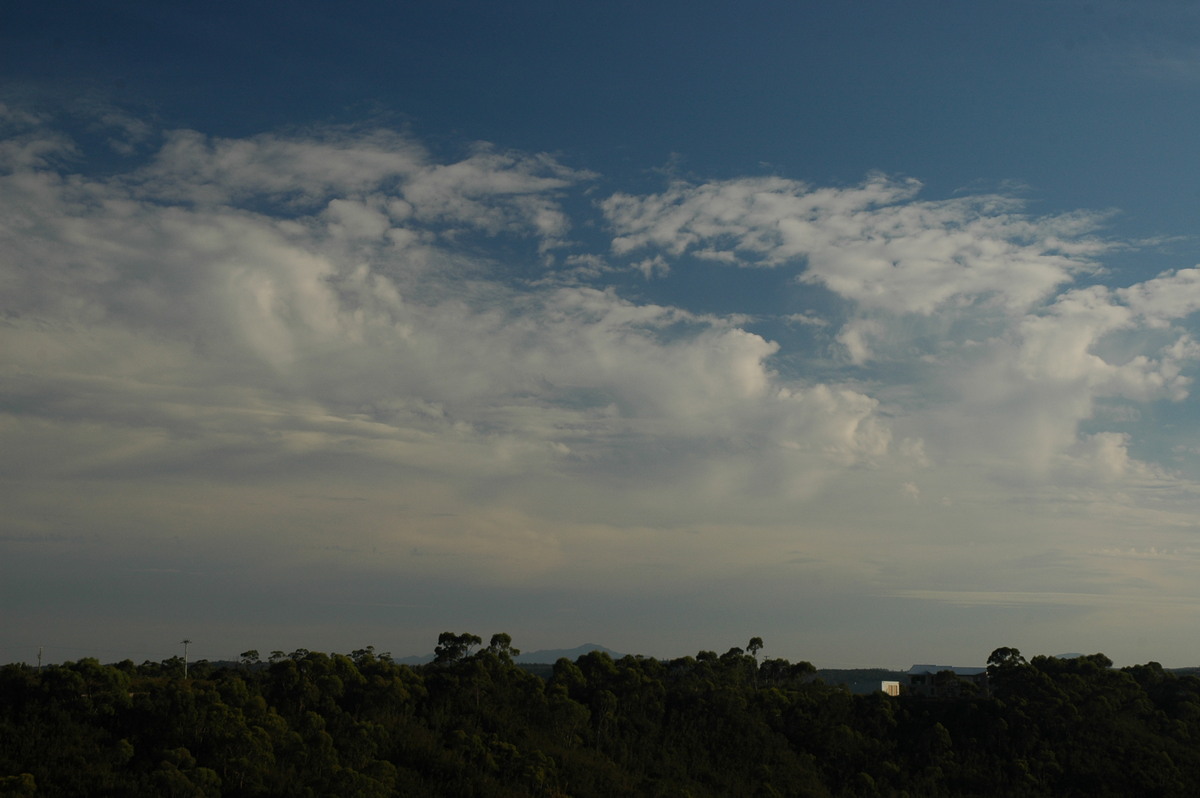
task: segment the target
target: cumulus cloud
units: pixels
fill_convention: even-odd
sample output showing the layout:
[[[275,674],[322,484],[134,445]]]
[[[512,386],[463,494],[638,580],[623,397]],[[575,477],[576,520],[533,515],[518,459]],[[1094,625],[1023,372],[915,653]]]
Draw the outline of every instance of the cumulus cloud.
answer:
[[[631,487],[630,507],[672,506],[686,496],[700,514],[721,506],[731,516],[748,497],[808,495],[835,470],[875,464],[889,455],[890,431],[876,400],[847,384],[782,379],[770,364],[780,345],[741,327],[738,315],[716,316],[625,298],[611,286],[585,284],[611,273],[600,256],[577,253],[567,260],[570,280],[510,280],[511,266],[480,255],[480,236],[532,242],[527,256],[564,244],[570,225],[560,198],[592,177],[552,159],[477,146],[457,162],[437,163],[416,141],[391,131],[334,129],[220,140],[192,131],[167,132],[161,150],[125,173],[98,177],[62,169],[42,153],[73,152],[71,139],[19,117],[28,128],[0,180],[0,289],[8,378],[1,436],[14,462],[46,479],[151,478],[172,473],[208,480],[299,481],[334,469],[337,481],[376,483],[389,473],[418,515],[451,506],[491,532],[461,536],[461,550],[479,550],[485,537],[531,546],[529,563],[556,561],[542,515],[556,513],[544,483],[570,475],[576,486],[562,491],[602,515],[604,485]],[[390,530],[431,550],[427,534],[410,525]]]
[[[613,233],[611,249],[615,257],[668,259],[667,265],[690,258],[736,267],[786,269],[799,283],[823,287],[844,302],[829,319],[841,318],[829,341],[837,353],[866,377],[884,379],[910,439],[931,442],[924,448],[935,461],[988,463],[1044,476],[1054,469],[1078,475],[1085,462],[1093,479],[1165,473],[1128,458],[1128,432],[1103,432],[1081,437],[1080,425],[1095,419],[1099,401],[1182,401],[1188,394],[1197,346],[1183,322],[1200,307],[1200,271],[1185,268],[1116,289],[1098,283],[1075,288],[1077,279],[1102,277],[1102,258],[1129,245],[1099,237],[1106,214],[1082,211],[1040,217],[1028,216],[1018,198],[992,194],[924,201],[917,181],[875,176],[856,186],[823,189],[783,178],[743,178],[698,184],[675,181],[664,192],[641,196],[617,194],[599,203]],[[792,313],[786,320],[808,324],[812,316]]]
[[[166,530],[194,541],[197,558],[228,565],[230,549],[265,563],[263,578],[281,583],[297,568],[475,580],[475,584],[629,587],[634,593],[720,575],[768,575],[782,602],[801,572],[830,590],[911,595],[943,556],[985,590],[1005,590],[1003,579],[971,571],[971,554],[937,555],[938,545],[964,536],[1012,559],[1011,547],[1042,547],[1046,526],[1013,524],[1012,496],[1070,517],[1080,528],[1054,539],[1063,548],[1175,546],[1175,540],[1126,541],[1118,532],[1188,487],[1147,448],[1137,408],[1185,399],[1198,353],[1188,322],[1200,305],[1200,277],[1187,268],[1117,287],[1077,283],[1102,276],[1096,214],[1030,218],[1015,199],[991,196],[923,201],[914,182],[874,177],[855,187],[819,188],[776,178],[673,185],[654,195],[613,194],[596,208],[615,236],[598,252],[571,237],[598,220],[579,216],[595,176],[546,156],[473,145],[456,158],[437,158],[408,134],[342,127],[225,140],[186,130],[150,135],[128,120],[109,120],[129,138],[163,145],[123,171],[90,172],[83,148],[42,117],[7,110],[0,190],[0,348],[4,359],[0,435],[9,539],[60,546],[83,530],[152,551]],[[691,259],[788,273],[803,303],[770,320],[735,303],[702,313],[687,304]],[[1026,596],[1046,591],[1058,572],[1047,569],[1016,583]],[[1191,505],[1182,499],[1155,519],[1177,530]]]
[[[1108,361],[1096,350],[1105,339],[1123,331],[1138,332],[1139,328],[1160,329],[1168,319],[1182,317],[1191,312],[1189,304],[1172,295],[1165,303],[1152,300],[1157,291],[1155,285],[1164,278],[1156,278],[1115,293],[1099,286],[1064,293],[1044,314],[1023,318],[1020,327],[1021,338],[1020,367],[1030,379],[1085,383],[1095,395],[1116,396],[1145,401],[1153,398],[1184,399],[1190,379],[1181,374],[1183,361],[1196,359],[1195,346],[1189,334],[1178,332],[1153,355],[1136,354],[1121,363]],[[1128,306],[1118,301],[1123,296],[1134,299]]]

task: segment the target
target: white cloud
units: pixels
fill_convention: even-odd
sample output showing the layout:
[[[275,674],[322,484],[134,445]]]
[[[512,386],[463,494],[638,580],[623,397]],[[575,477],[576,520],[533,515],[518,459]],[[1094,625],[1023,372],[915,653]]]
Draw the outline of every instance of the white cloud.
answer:
[[[794,324],[807,326],[822,327],[826,326],[830,323],[822,318],[811,313],[795,313],[786,316],[787,321]]]
[[[252,391],[283,415],[371,420],[380,426],[279,430],[334,449],[355,438],[375,456],[407,464],[430,449],[393,436],[447,436],[445,470],[459,451],[483,474],[479,451],[493,460],[619,473],[629,458],[674,477],[702,479],[716,497],[759,484],[803,496],[822,483],[820,468],[882,463],[891,456],[926,465],[948,457],[1051,470],[1056,462],[1093,462],[1098,480],[1130,474],[1126,437],[1076,436],[1101,397],[1138,401],[1185,397],[1197,345],[1169,325],[1200,306],[1194,270],[1172,273],[1123,289],[1079,288],[1037,304],[1105,248],[1087,237],[1096,218],[1081,214],[1037,220],[1018,215],[1014,202],[995,197],[919,202],[916,184],[876,178],[850,189],[815,189],[777,178],[675,186],[660,196],[615,195],[601,205],[619,235],[613,251],[660,248],[642,261],[647,275],[667,273],[668,257],[687,252],[776,267],[795,262],[803,280],[823,283],[850,301],[851,316],[835,335],[854,366],[867,367],[876,358],[911,359],[914,327],[901,316],[927,318],[928,330],[950,330],[939,318],[963,319],[964,303],[983,302],[993,309],[976,314],[986,339],[944,337],[914,372],[928,387],[923,409],[901,395],[886,411],[868,388],[782,378],[771,367],[780,345],[743,330],[735,314],[721,318],[622,299],[614,290],[549,282],[539,287],[514,287],[455,243],[461,228],[558,242],[569,226],[557,195],[588,176],[549,159],[479,147],[459,163],[436,164],[418,144],[391,132],[338,130],[303,136],[225,140],[174,132],[149,166],[106,181],[60,176],[34,158],[5,178],[7,264],[2,276],[12,351],[59,351],[64,361],[26,365],[29,391],[44,393],[84,330],[130,343],[89,356],[109,374],[135,374],[140,385],[168,361],[181,385],[220,384]],[[1155,350],[1115,357],[1102,351],[1116,335],[1159,334]],[[613,274],[600,256],[575,253],[565,259],[576,282]],[[905,445],[892,452],[893,421],[904,426]],[[813,314],[792,314],[803,325],[825,323]],[[77,356],[69,368],[89,371]]]
[[[50,167],[53,163],[65,160],[77,154],[74,144],[66,135],[54,133],[38,134],[13,135],[0,140],[0,171],[18,171]],[[22,117],[16,117],[22,123],[29,121]]]
[[[231,551],[253,554],[280,584],[302,566],[493,584],[623,586],[641,596],[713,577],[764,578],[781,600],[798,581],[846,594],[957,596],[969,586],[983,603],[1054,604],[1059,566],[1031,570],[1005,589],[1005,573],[986,574],[978,559],[1015,571],[1015,553],[1177,546],[1193,507],[1189,483],[1162,467],[1145,444],[1144,406],[1186,398],[1199,350],[1188,324],[1200,300],[1195,270],[1179,270],[1121,288],[1069,285],[1101,255],[1088,214],[1030,219],[1012,201],[991,197],[922,202],[913,183],[874,178],[855,188],[819,189],[776,178],[674,186],[661,195],[616,195],[601,206],[619,237],[607,254],[569,241],[568,197],[591,178],[550,158],[482,147],[442,164],[410,138],[392,132],[339,129],[234,140],[178,131],[147,164],[109,177],[66,170],[75,145],[61,134],[25,130],[0,181],[0,340],[5,376],[0,428],[7,528],[24,540],[55,541],[80,528],[152,551],[169,528],[226,564]],[[689,280],[682,257],[793,270],[805,295],[804,312],[784,312],[777,342],[737,305],[709,314],[640,294]],[[1156,530],[1154,539],[1128,540],[1137,524]],[[1168,580],[1161,574],[1120,573],[1123,579]],[[563,269],[540,268],[548,248]],[[1070,589],[1103,592],[1085,578]]]
[[[1200,309],[1200,267],[1164,273],[1150,280],[1117,290],[1116,294],[1133,311],[1144,317],[1146,323],[1158,327],[1170,320],[1181,319]]]
[[[985,463],[1013,474],[1088,474],[1100,481],[1165,474],[1128,458],[1129,432],[1079,435],[1080,425],[1096,418],[1097,402],[1111,398],[1128,402],[1181,401],[1188,395],[1197,348],[1191,333],[1176,326],[1200,308],[1200,270],[1179,270],[1123,288],[1069,286],[1080,275],[1101,276],[1099,258],[1127,246],[1094,237],[1104,214],[1083,212],[1031,218],[1014,198],[990,194],[935,201],[918,199],[919,183],[876,176],[853,188],[816,188],[780,178],[746,178],[699,184],[676,182],[662,193],[645,196],[617,194],[600,204],[612,228],[614,255],[675,259],[690,257],[745,267],[789,268],[800,282],[823,286],[845,301],[844,318],[832,339],[843,356],[869,379],[885,372],[899,425],[937,461]]]
[[[356,130],[331,128],[305,136],[284,137],[266,134],[247,139],[218,139],[190,130],[171,131],[150,165],[130,176],[137,195],[164,201],[237,206],[251,199],[306,211],[323,202],[369,202],[373,213],[388,215],[397,222],[413,221],[448,226],[447,233],[459,226],[493,235],[505,232],[532,233],[551,243],[566,235],[569,224],[552,193],[591,177],[590,173],[567,168],[548,156],[500,152],[487,145],[477,145],[465,159],[449,164],[436,163],[419,143],[392,130]]]
[[[670,268],[665,259],[660,254],[652,258],[647,258],[633,264],[633,269],[641,273],[647,280],[657,277],[662,277],[669,273]]]
[[[1010,311],[1023,311],[1080,272],[1095,268],[1091,258],[1107,249],[1103,243],[1086,237],[1102,217],[1079,213],[1033,220],[1020,214],[1019,202],[993,194],[938,201],[916,201],[919,183],[875,177],[856,187],[840,189],[812,189],[805,184],[780,178],[747,178],[697,185],[676,182],[663,194],[639,197],[617,193],[601,205],[616,235],[611,246],[618,256],[654,246],[676,257],[687,253],[701,258],[747,266],[803,266],[802,281],[820,284],[868,310],[928,314],[956,302],[991,301]]]
[[[580,485],[563,493],[598,508],[606,486],[642,481],[629,507],[673,506],[702,487],[696,513],[721,506],[732,517],[751,495],[803,496],[838,470],[887,458],[891,437],[876,400],[848,386],[782,380],[769,364],[779,345],[741,328],[735,316],[718,317],[624,299],[609,287],[511,284],[499,268],[458,243],[459,229],[557,242],[569,227],[556,195],[587,176],[548,159],[480,148],[458,163],[436,165],[418,145],[391,132],[335,130],[288,138],[212,139],[187,131],[172,133],[148,166],[109,179],[58,174],[34,158],[0,179],[0,277],[7,320],[0,333],[13,377],[4,435],[47,475],[174,473],[279,480],[300,479],[319,463],[339,463],[344,475],[370,480],[378,468],[425,474],[418,484],[442,480],[449,490],[416,492],[412,500],[427,511],[444,501],[484,518],[490,507],[509,518],[547,513],[542,481],[570,474]],[[610,273],[601,258],[579,255],[580,280]]]
[[[1095,303],[1076,294],[1056,302],[1051,315],[1025,319],[1020,329],[1023,335],[1019,366],[1029,379],[1086,386],[1091,397],[1112,396],[1142,401],[1163,398],[1178,401],[1187,397],[1190,378],[1181,375],[1182,362],[1196,358],[1195,347],[1185,335],[1151,355],[1137,354],[1122,363],[1110,362],[1096,352],[1107,336],[1133,328],[1132,318],[1125,308],[1102,301]]]
[[[844,348],[848,355],[851,363],[858,365],[863,365],[873,358],[872,347],[872,339],[880,338],[884,333],[884,327],[879,321],[870,319],[855,319],[845,324],[838,333],[836,340]]]

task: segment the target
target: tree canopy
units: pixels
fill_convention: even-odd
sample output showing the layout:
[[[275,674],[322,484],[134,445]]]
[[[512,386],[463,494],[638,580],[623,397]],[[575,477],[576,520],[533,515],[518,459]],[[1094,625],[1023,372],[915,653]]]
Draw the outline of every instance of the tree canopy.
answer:
[[[368,646],[343,656],[299,649],[289,655],[274,651],[265,664],[252,649],[227,666],[191,662],[186,680],[178,657],[160,662],[102,664],[91,658],[38,669],[17,664],[0,667],[0,795],[52,796],[576,796],[1191,796],[1200,788],[1200,679],[1150,663],[1116,670],[1105,655],[1025,660],[1015,648],[992,652],[987,689],[945,692],[936,697],[853,695],[841,686],[822,683],[811,663],[757,658],[762,642],[670,660],[592,652],[575,660],[560,659],[544,679],[517,665],[510,635],[495,633],[485,648],[474,634],[446,632],[439,637],[437,658],[429,665],[407,667]]]

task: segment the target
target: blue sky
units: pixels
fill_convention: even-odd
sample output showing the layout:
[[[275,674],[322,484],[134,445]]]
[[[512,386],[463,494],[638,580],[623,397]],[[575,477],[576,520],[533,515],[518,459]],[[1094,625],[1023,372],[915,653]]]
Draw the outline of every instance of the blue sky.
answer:
[[[757,3],[420,3],[76,4],[18,1],[0,9],[0,644],[0,660],[167,658],[189,637],[193,657],[228,658],[248,648],[428,652],[440,631],[509,632],[525,650],[597,642],[618,650],[670,657],[766,639],[766,654],[831,666],[978,664],[1002,644],[1030,653],[1104,652],[1118,662],[1198,663],[1190,623],[1200,605],[1196,399],[1200,286],[1195,155],[1200,83],[1200,12],[1187,2]]]

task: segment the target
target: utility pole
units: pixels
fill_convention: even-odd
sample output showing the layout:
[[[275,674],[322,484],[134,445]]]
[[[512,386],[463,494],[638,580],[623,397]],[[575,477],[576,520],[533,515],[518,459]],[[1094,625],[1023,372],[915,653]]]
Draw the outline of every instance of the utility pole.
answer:
[[[184,679],[187,679],[188,665],[188,661],[187,657],[188,647],[191,642],[190,639],[183,639],[181,642],[184,647],[183,662]]]

